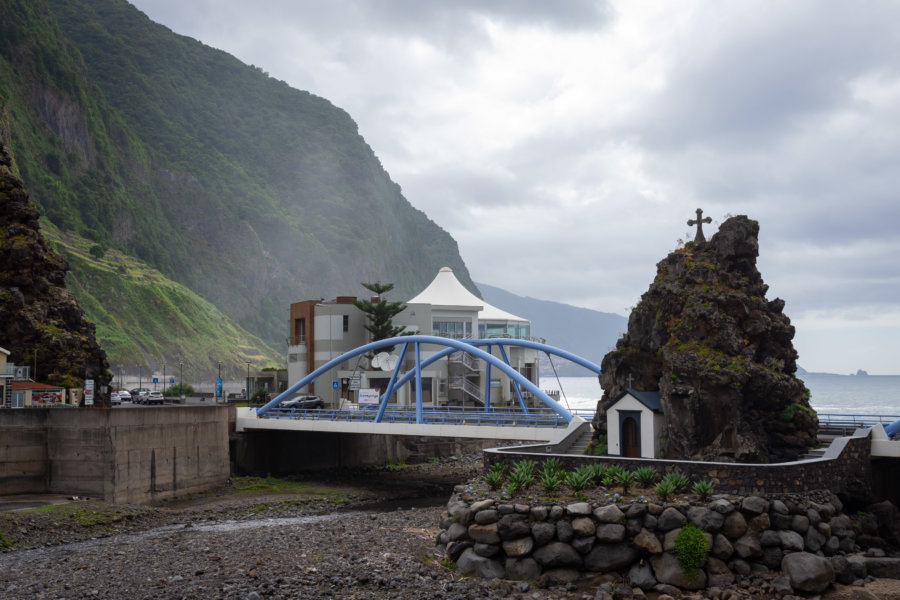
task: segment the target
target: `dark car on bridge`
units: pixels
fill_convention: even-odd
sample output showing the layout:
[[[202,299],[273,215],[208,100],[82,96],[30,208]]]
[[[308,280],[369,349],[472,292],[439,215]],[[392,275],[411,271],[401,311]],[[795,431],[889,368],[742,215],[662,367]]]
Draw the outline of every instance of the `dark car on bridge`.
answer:
[[[302,394],[303,395],[298,395],[280,403],[280,408],[311,409],[319,409],[324,408],[324,403],[322,399],[316,395]]]

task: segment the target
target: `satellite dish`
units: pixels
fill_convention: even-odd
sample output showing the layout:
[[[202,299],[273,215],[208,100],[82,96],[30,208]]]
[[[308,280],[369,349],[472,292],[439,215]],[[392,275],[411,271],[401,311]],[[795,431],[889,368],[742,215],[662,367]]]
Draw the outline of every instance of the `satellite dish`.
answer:
[[[394,370],[399,362],[399,356],[392,354],[387,356],[386,364],[382,363],[382,370]]]
[[[384,370],[384,369],[388,368],[388,362],[390,355],[385,352],[380,352],[374,356],[371,363],[373,368],[380,369]]]
[[[367,369],[370,365],[370,360],[365,356],[360,357],[360,358],[358,362],[358,366],[363,369]]]

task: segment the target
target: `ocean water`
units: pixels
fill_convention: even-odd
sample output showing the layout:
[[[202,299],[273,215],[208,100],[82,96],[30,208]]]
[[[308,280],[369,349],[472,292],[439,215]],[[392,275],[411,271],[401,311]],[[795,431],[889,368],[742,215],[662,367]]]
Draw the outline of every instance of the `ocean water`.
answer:
[[[811,374],[801,377],[810,390],[812,407],[819,413],[894,416],[900,417],[900,376],[853,376]],[[541,377],[541,389],[548,391],[560,391],[560,402],[571,409],[594,409],[603,392],[596,377]]]

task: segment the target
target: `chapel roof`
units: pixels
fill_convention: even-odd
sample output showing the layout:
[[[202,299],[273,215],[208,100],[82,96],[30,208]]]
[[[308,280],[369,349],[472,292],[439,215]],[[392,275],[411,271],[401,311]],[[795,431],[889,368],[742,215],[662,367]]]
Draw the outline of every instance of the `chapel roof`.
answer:
[[[613,402],[609,405],[609,409],[628,394],[633,397],[653,412],[662,413],[662,407],[658,391],[646,392],[648,391],[637,391],[631,388],[627,388],[617,396]]]

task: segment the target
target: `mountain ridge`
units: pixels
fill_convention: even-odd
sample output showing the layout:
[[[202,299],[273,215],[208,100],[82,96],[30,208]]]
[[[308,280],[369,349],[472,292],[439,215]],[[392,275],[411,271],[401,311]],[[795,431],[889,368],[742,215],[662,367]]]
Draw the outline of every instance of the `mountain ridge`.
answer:
[[[155,23],[124,0],[3,0],[0,4],[0,126],[9,131],[15,171],[23,179],[44,220],[94,242],[102,252],[110,248],[139,259],[217,306],[242,328],[274,348],[283,345],[289,303],[304,299],[335,296],[362,282],[392,282],[398,295],[410,296],[427,285],[442,266],[450,266],[467,289],[477,291],[452,237],[403,196],[346,111],[308,92],[296,90],[233,57]],[[90,282],[78,292],[102,299],[104,288],[90,289]],[[157,352],[164,359],[176,356],[178,348],[171,344]],[[104,314],[89,315],[102,331]]]

